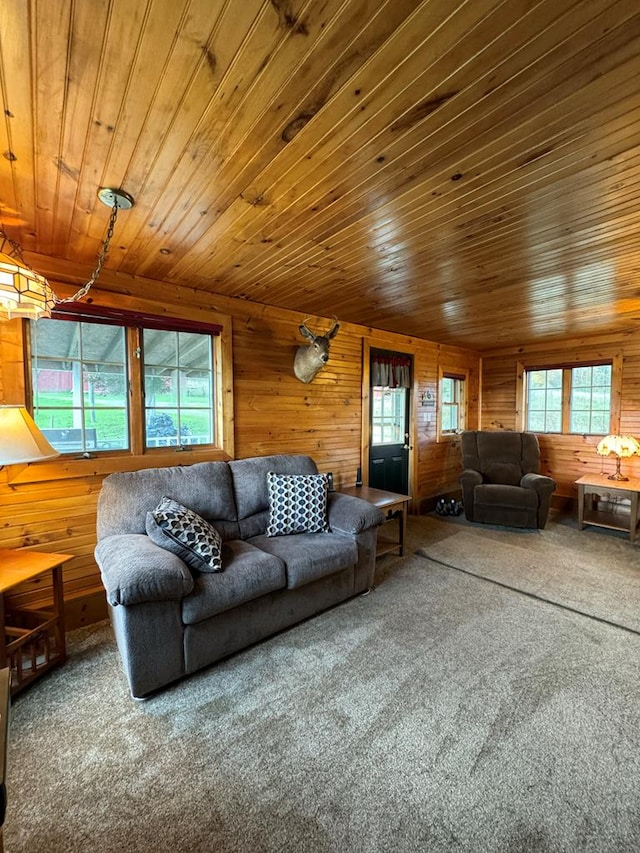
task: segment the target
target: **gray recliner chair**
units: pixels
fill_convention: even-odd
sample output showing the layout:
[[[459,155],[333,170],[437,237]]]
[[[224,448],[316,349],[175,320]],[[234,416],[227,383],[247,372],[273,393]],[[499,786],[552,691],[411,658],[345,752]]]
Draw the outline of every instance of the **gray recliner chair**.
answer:
[[[465,431],[461,436],[463,471],[460,477],[463,493],[463,504],[466,517],[469,521],[525,528],[544,528],[547,520],[551,495],[557,486],[552,478],[540,474],[540,453],[537,435],[527,432],[478,431]]]

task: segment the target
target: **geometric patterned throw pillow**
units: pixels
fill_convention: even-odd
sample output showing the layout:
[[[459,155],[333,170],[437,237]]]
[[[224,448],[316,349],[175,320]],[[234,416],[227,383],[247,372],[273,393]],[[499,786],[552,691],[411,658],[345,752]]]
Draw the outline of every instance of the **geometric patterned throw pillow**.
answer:
[[[269,505],[269,519],[266,531],[268,537],[291,534],[320,532],[328,530],[327,507],[328,479],[327,474],[310,474],[291,475],[269,472],[267,478]]]
[[[157,544],[178,555],[190,568],[202,572],[222,572],[222,541],[219,533],[212,525],[196,513],[170,498],[165,496],[153,512],[147,513],[146,524],[147,535]]]

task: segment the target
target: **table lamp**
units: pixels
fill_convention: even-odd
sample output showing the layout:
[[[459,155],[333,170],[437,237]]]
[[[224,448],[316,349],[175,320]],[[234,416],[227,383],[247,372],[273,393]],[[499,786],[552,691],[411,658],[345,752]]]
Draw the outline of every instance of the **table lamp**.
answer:
[[[55,458],[61,454],[52,446],[41,432],[24,406],[12,405],[1,405],[0,410],[0,469],[6,465],[15,465]]]
[[[620,469],[621,458],[628,458],[635,454],[640,455],[640,444],[633,436],[613,435],[608,435],[599,442],[596,449],[597,455],[606,456],[613,454],[616,456],[616,471],[612,474],[608,476],[608,479],[619,481],[629,481],[628,477],[622,475]]]

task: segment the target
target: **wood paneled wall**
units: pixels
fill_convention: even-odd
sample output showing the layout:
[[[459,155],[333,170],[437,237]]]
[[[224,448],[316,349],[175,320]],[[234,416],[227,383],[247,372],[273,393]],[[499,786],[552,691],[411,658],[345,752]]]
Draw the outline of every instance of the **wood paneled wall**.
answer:
[[[640,436],[640,337],[635,334],[621,334],[568,340],[561,343],[520,347],[517,351],[497,350],[482,356],[482,404],[481,425],[482,429],[521,429],[521,414],[518,408],[519,365],[541,365],[555,361],[558,365],[622,355],[619,429],[621,433]],[[616,468],[613,460],[598,456],[595,451],[600,436],[576,435],[539,435],[543,472],[554,478],[557,484],[556,498],[577,498],[575,480],[586,473],[610,473]],[[623,460],[624,472],[630,476],[640,477],[640,457]]]
[[[333,471],[336,486],[355,483],[356,470],[362,463],[362,429],[364,412],[362,389],[364,344],[413,354],[415,370],[414,395],[413,510],[418,510],[425,499],[456,488],[460,454],[457,441],[436,443],[436,408],[420,405],[427,390],[436,401],[439,366],[469,371],[470,401],[470,426],[478,422],[479,357],[473,352],[345,323],[331,343],[330,362],[308,386],[293,376],[293,359],[297,347],[304,342],[297,329],[304,317],[298,313],[228,298],[205,299],[195,293],[189,305],[173,286],[133,279],[129,294],[138,289],[140,296],[120,297],[106,289],[92,292],[96,303],[125,304],[132,297],[141,310],[188,313],[210,322],[224,314],[231,318],[233,362],[233,434],[235,458],[284,452],[305,453],[314,457],[321,471]],[[94,558],[96,505],[106,467],[87,460],[45,462],[48,480],[8,482],[6,471],[0,471],[0,547],[56,551],[76,555],[63,569],[68,628],[91,621],[106,615],[103,592]],[[24,375],[20,320],[0,324],[0,394],[3,403],[24,403]],[[108,470],[128,470],[145,465],[185,464],[185,455],[166,454],[143,459],[111,458]],[[22,604],[37,606],[51,595],[46,580],[21,588],[14,598]],[[313,330],[325,330],[332,321],[319,317],[306,321]],[[208,458],[223,458],[213,452]],[[63,285],[57,291],[66,296]]]

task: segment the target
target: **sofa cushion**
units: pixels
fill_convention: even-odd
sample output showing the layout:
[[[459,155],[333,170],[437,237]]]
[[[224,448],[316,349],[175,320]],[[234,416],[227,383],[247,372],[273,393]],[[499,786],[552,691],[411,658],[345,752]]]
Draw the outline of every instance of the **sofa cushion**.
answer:
[[[222,538],[233,538],[237,533],[237,518],[232,479],[228,463],[218,461],[163,468],[150,468],[129,472],[119,472],[108,475],[103,481],[99,498],[97,522],[98,540],[110,534],[145,533],[146,513],[154,509],[163,495],[168,495],[206,519],[226,522]]]
[[[305,533],[289,536],[268,537],[263,535],[250,539],[251,544],[281,559],[286,566],[286,585],[288,589],[296,588],[356,564],[358,559],[358,549],[355,540],[342,535],[327,532],[310,534]]]
[[[531,489],[524,489],[518,486],[491,484],[484,484],[474,487],[474,501],[476,505],[510,508],[530,508],[537,509],[538,503],[538,493]]]
[[[182,604],[182,619],[185,624],[194,624],[222,612],[286,586],[285,564],[278,558],[261,550],[250,544],[241,540],[231,540],[224,543],[222,560],[225,567],[224,572],[216,574],[203,574],[196,577],[192,593],[185,597]]]
[[[312,474],[317,473],[317,466],[311,457],[303,455],[291,455],[282,454],[262,457],[256,457],[239,460],[233,460],[227,463],[232,477],[238,520],[244,519],[267,510],[269,505],[267,485],[267,474],[271,471],[284,474]],[[247,538],[246,534],[242,531],[241,538]]]
[[[297,474],[291,475],[268,472],[267,482],[269,501],[269,519],[266,531],[267,537],[303,533],[314,533],[328,530],[327,509],[328,479],[325,474]]]
[[[220,535],[216,529],[195,512],[169,497],[164,496],[156,508],[147,514],[146,523],[147,535],[158,545],[165,548],[180,557],[191,569],[201,572],[222,572],[221,552],[222,544]]]

